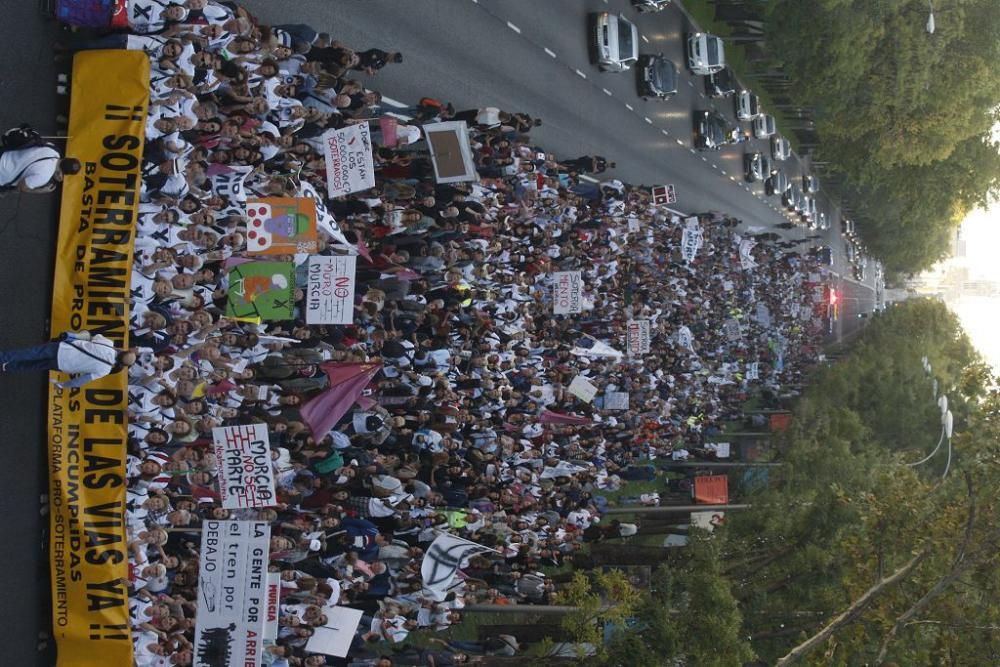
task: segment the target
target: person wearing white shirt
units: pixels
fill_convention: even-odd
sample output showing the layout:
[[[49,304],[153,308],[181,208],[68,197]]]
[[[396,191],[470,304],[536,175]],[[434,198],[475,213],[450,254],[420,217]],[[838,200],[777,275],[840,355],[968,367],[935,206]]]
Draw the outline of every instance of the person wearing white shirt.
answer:
[[[49,145],[44,144],[35,146],[15,149],[7,149],[0,152],[0,192],[14,190],[30,193],[46,193],[54,190],[65,174],[74,174],[79,172],[81,166],[79,161],[73,158],[62,158],[57,150]]]
[[[64,388],[80,387],[87,383],[133,365],[137,359],[134,350],[118,350],[110,340],[99,334],[93,337],[87,332],[65,333],[62,339],[30,348],[15,350],[0,350],[0,373],[8,373],[35,370],[55,370],[78,376],[66,382],[56,382],[57,386]]]

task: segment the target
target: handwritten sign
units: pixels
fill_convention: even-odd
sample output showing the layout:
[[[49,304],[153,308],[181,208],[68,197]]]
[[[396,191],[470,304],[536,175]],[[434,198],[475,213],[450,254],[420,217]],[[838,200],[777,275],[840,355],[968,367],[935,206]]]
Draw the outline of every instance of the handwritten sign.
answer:
[[[641,319],[637,320],[628,320],[626,334],[627,353],[629,357],[637,357],[650,352],[651,342],[651,331],[650,320],[646,319]]]
[[[568,387],[568,391],[585,403],[592,402],[598,391],[597,387],[590,382],[584,375],[577,375]]]
[[[370,129],[367,123],[360,123],[342,128],[329,130],[322,135],[322,140],[326,164],[328,195],[332,198],[369,189],[375,186],[374,167]]]
[[[306,324],[349,324],[353,322],[356,279],[356,255],[342,256],[310,256],[308,266],[308,284],[306,302]]]
[[[583,291],[582,275],[580,271],[553,272],[553,292],[554,314],[570,314],[582,312],[583,308],[582,290]]]
[[[252,508],[269,506],[276,503],[276,496],[267,425],[261,423],[213,428],[213,446],[217,465],[219,490],[222,508]]]

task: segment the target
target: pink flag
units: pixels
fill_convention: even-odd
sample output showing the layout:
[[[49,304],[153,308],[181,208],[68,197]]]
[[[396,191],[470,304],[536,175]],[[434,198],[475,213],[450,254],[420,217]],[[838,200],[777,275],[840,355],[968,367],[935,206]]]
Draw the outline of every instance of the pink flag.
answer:
[[[539,417],[539,422],[543,424],[578,425],[592,424],[593,420],[587,417],[565,414],[547,410],[543,410]]]
[[[387,147],[395,147],[398,143],[397,130],[398,120],[392,117],[382,115],[379,119],[379,124],[382,135],[382,144]]]
[[[300,413],[303,419],[317,439],[324,437],[353,405],[375,375],[382,368],[381,363],[325,363],[321,365],[329,379],[329,386],[325,391],[311,399],[302,406]]]

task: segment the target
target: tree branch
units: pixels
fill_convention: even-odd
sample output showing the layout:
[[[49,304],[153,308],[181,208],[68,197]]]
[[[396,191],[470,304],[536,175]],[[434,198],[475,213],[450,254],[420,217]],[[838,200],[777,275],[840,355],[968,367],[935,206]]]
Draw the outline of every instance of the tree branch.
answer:
[[[906,625],[928,604],[945,590],[970,567],[977,563],[977,558],[966,558],[968,548],[972,541],[974,524],[976,513],[976,497],[970,474],[966,473],[965,477],[968,490],[968,500],[969,504],[966,523],[963,538],[957,548],[950,570],[941,579],[904,613],[898,617],[893,626],[881,641],[878,654],[875,662],[879,665],[883,663],[890,644],[894,641],[900,629]]]
[[[926,558],[929,553],[929,549],[924,549],[888,577],[875,584],[821,630],[794,648],[776,662],[776,667],[785,667],[796,663],[807,655],[811,650],[831,636],[840,629],[854,620],[875,597],[885,590],[902,580]]]

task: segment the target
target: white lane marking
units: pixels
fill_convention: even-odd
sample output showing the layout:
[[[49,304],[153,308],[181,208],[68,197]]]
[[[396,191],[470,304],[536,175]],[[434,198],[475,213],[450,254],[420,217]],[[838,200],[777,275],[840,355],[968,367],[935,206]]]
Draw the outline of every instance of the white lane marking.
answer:
[[[579,76],[584,79],[587,79],[587,75],[579,69],[574,69],[575,73]]]
[[[694,87],[694,83],[693,82],[689,80],[688,83],[689,86]]]
[[[649,123],[647,124],[651,124],[654,122],[648,117],[644,117],[645,122]]]
[[[547,54],[553,58],[557,58],[557,57],[556,53],[547,48],[544,48],[544,50]]]
[[[519,34],[521,33],[521,29],[510,21],[505,22],[509,28]]]
[[[626,103],[625,106],[629,111],[634,111],[634,108],[630,105]]]
[[[642,40],[646,43],[650,43],[650,41],[645,35],[641,35]]]
[[[606,95],[611,96],[614,94],[609,90],[605,88],[602,88],[602,90]]]
[[[578,177],[581,178],[579,179],[592,183],[598,183],[599,181],[598,179],[591,177],[587,175],[582,175]]]
[[[683,141],[679,139],[676,139],[677,144],[682,145],[683,145]]]
[[[392,106],[400,108],[408,106],[408,105],[388,97],[384,96],[381,99],[381,101]]]
[[[720,170],[723,175],[726,175],[727,172],[724,170]]]
[[[711,165],[713,168],[714,169],[718,170],[720,168],[717,165],[713,164]]]
[[[706,157],[705,156],[701,156],[701,159],[705,162],[707,163],[708,161]]]
[[[691,148],[689,149],[692,154],[696,154],[698,152],[693,148]]]
[[[665,130],[661,129],[661,133],[666,136],[669,136],[669,132]]]

